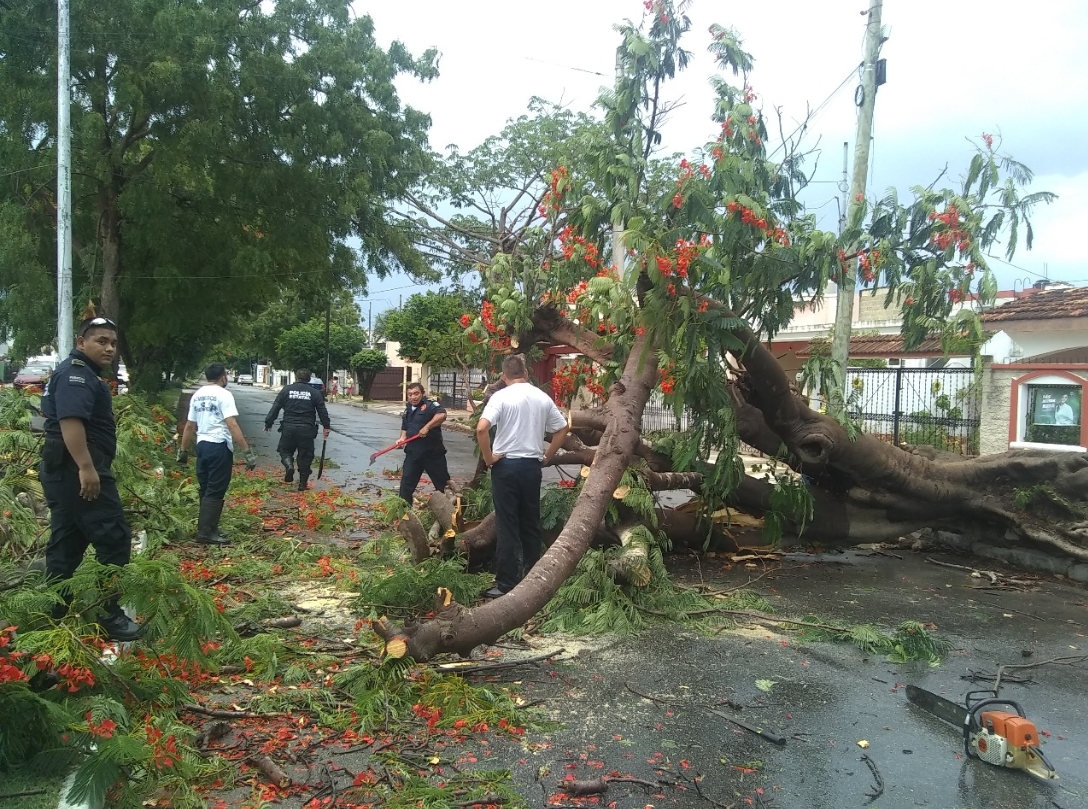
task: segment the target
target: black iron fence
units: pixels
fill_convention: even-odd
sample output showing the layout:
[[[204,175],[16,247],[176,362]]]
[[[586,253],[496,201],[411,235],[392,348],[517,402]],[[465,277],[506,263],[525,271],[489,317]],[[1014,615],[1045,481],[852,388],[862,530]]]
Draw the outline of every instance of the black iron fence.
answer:
[[[977,455],[979,451],[979,430],[981,419],[981,393],[975,373],[971,368],[895,368],[848,369],[851,417],[863,432],[890,443],[899,444],[929,445],[945,451],[966,455]],[[643,412],[642,431],[688,429],[691,415],[685,410],[678,418],[673,408],[665,403],[661,393],[654,391]],[[744,447],[745,454],[760,454],[755,449]]]
[[[979,451],[979,431],[981,419],[981,392],[975,371],[969,368],[895,368],[848,369],[849,412],[852,418],[865,433],[895,444],[929,445],[946,451],[966,455],[977,455]]]

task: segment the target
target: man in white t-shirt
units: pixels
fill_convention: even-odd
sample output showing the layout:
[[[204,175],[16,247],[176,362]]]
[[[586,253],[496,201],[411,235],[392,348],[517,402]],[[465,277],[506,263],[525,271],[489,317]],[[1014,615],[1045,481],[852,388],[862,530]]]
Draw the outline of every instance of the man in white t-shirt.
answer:
[[[504,359],[502,377],[506,386],[492,395],[485,406],[476,431],[482,459],[491,470],[492,490],[496,519],[496,585],[484,594],[486,598],[496,598],[512,590],[539,560],[542,550],[542,536],[540,514],[540,494],[543,465],[549,463],[563,443],[569,430],[566,419],[549,396],[529,382],[524,356],[517,353]],[[493,447],[490,435],[492,425],[497,429]],[[543,441],[548,432],[553,436],[545,449]]]
[[[178,454],[178,462],[184,464],[188,462],[188,448],[195,434],[196,442],[196,468],[200,497],[197,540],[200,544],[225,545],[230,541],[217,531],[232,473],[234,442],[245,454],[246,467],[251,470],[256,467],[256,454],[249,446],[237,422],[238,410],[233,396],[227,389],[227,372],[223,363],[211,363],[205,370],[206,384],[195,392],[190,401],[188,415]]]

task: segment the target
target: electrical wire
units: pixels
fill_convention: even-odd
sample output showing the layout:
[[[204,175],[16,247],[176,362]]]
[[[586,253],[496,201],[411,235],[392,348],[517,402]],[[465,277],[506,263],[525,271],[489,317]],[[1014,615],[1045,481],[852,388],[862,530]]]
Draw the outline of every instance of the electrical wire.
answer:
[[[789,136],[785,138],[781,144],[772,152],[768,155],[768,159],[772,158],[799,132],[811,124],[817,116],[855,75],[857,68],[852,68],[840,84],[825,98],[823,102],[805,118]]]

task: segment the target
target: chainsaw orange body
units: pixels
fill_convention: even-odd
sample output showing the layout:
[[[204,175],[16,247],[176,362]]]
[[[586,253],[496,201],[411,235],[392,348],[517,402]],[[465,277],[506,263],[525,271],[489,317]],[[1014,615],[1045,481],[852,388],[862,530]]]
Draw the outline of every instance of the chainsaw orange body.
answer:
[[[989,710],[980,712],[977,722],[968,722],[966,740],[969,754],[993,765],[1025,770],[1038,777],[1049,779],[1057,777],[1039,748],[1039,735],[1034,723],[1022,715],[1001,710]]]

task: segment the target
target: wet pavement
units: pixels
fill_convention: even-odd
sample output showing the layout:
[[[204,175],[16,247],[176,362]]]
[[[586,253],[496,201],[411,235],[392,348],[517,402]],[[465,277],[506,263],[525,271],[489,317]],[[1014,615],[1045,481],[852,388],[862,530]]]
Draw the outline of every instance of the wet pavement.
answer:
[[[327,468],[321,478],[335,485],[350,489],[375,485],[396,492],[400,478],[388,479],[381,472],[399,470],[403,464],[404,450],[393,450],[377,458],[372,466],[368,460],[371,454],[387,447],[398,439],[400,431],[400,414],[404,406],[394,402],[367,405],[333,402],[328,404],[332,428],[325,455],[335,463],[336,468]],[[239,411],[239,422],[248,440],[256,448],[263,463],[277,464],[278,422],[269,433],[263,432],[263,421],[277,393],[261,387],[231,386]],[[447,465],[454,479],[463,483],[471,479],[477,463],[475,438],[465,423],[468,414],[462,411],[448,413],[449,426],[443,427],[443,438],[447,451]],[[546,468],[544,476],[545,481],[558,479],[559,473],[553,468]],[[322,440],[317,438],[314,472],[315,477]],[[431,488],[421,483],[417,493],[426,494]],[[566,467],[568,476],[577,474],[578,467]]]
[[[843,643],[800,643],[792,633],[752,625],[710,636],[661,627],[627,638],[527,638],[533,651],[562,645],[567,651],[563,662],[514,670],[520,688],[527,699],[538,699],[561,727],[548,733],[527,733],[522,745],[498,740],[488,751],[487,767],[508,767],[528,806],[573,805],[568,799],[553,800],[565,775],[585,780],[615,773],[658,783],[657,790],[615,781],[600,802],[620,809],[717,806],[831,809],[846,807],[976,809],[1088,809],[1088,663],[1050,664],[1008,672],[1029,682],[1004,684],[1001,696],[1019,701],[1044,736],[1044,750],[1061,777],[1048,783],[964,757],[960,732],[907,703],[905,684],[915,684],[960,703],[967,692],[988,687],[965,677],[996,674],[998,667],[1088,655],[1088,590],[1053,577],[1017,575],[1036,584],[1022,590],[982,589],[987,580],[929,562],[927,558],[994,570],[993,563],[930,553],[877,554],[857,551],[827,556],[793,554],[753,571],[719,558],[669,560],[679,583],[706,584],[725,590],[747,584],[768,599],[780,615],[895,626],[908,619],[931,624],[954,648],[940,666],[892,663]],[[332,403],[333,434],[328,451],[340,467],[327,473],[330,481],[350,488],[364,481],[394,487],[379,471],[400,467],[402,453],[392,451],[368,468],[369,454],[395,441],[400,426],[394,415]],[[276,433],[259,432],[273,392],[235,388],[243,427],[262,455],[274,462]],[[472,436],[445,430],[452,474],[466,479],[475,467]],[[781,747],[728,723],[712,709],[767,728],[787,739]],[[883,794],[871,801],[877,779],[861,755],[868,755],[883,782]]]

